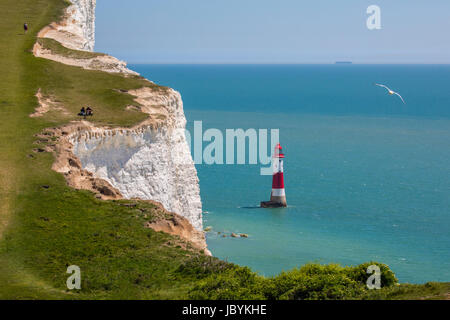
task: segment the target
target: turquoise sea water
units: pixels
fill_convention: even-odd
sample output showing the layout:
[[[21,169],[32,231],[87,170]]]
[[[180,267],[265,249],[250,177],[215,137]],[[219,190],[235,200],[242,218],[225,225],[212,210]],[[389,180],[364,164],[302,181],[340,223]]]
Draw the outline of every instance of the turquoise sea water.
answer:
[[[133,69],[157,83],[175,88],[182,93],[189,129],[194,120],[203,120],[203,129],[266,128],[280,128],[280,140],[286,155],[284,166],[288,209],[259,209],[256,205],[270,197],[271,177],[259,175],[260,165],[197,165],[204,211],[204,225],[214,227],[207,237],[208,246],[215,256],[250,267],[261,274],[272,275],[309,262],[353,264],[374,260],[389,264],[402,282],[450,281],[450,66],[367,66],[357,65],[335,66],[248,66],[132,65]],[[374,86],[374,82],[384,83],[401,93],[408,104],[403,105],[398,98],[387,95],[384,89]],[[249,233],[249,238],[223,238],[217,232]]]

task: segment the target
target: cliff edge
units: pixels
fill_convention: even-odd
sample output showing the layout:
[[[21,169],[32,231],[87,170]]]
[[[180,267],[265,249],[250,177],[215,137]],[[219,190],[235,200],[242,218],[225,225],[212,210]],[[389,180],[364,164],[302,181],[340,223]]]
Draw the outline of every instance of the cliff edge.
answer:
[[[128,110],[148,114],[146,119],[131,127],[122,127],[98,125],[89,120],[72,121],[67,125],[48,130],[40,137],[51,136],[58,141],[50,151],[56,152],[56,160],[52,169],[63,174],[70,186],[95,192],[98,197],[106,200],[123,198],[130,199],[152,200],[161,203],[164,208],[181,217],[158,223],[149,223],[148,226],[158,231],[164,231],[192,241],[201,249],[206,249],[206,243],[202,228],[202,207],[197,174],[184,133],[186,122],[181,95],[171,88],[156,88],[153,82],[146,80],[147,86],[131,90],[120,90],[120,94],[131,95],[134,99],[134,103],[127,106]],[[63,20],[45,27],[38,35],[38,39],[33,50],[34,56],[85,69],[118,74],[127,78],[138,77],[137,73],[126,68],[126,63],[108,55],[93,52],[95,37],[95,12],[96,0],[72,0],[72,5],[66,9]],[[37,94],[39,105],[32,117],[45,117],[47,112],[53,109],[59,112],[68,112],[49,97],[45,97],[39,90]],[[190,229],[184,221],[194,227]],[[97,108],[93,105],[94,113]]]

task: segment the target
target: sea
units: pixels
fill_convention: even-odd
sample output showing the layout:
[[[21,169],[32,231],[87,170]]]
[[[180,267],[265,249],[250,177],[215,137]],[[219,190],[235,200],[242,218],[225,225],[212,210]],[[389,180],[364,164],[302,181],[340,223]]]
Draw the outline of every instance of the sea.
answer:
[[[218,129],[225,135],[225,129],[277,129],[284,154],[284,176],[288,208],[259,209],[259,203],[270,199],[272,176],[261,174],[261,164],[197,164],[204,215],[204,226],[211,229],[207,234],[207,244],[214,256],[250,268],[262,275],[271,276],[311,262],[326,264],[357,265],[371,260],[388,264],[401,282],[420,283],[431,281],[450,281],[450,66],[446,65],[337,65],[133,65],[129,66],[155,83],[174,88],[182,94],[188,129],[192,131],[195,121],[202,121],[203,130]],[[374,83],[385,84],[402,95],[406,104],[380,87]],[[248,238],[230,237],[231,233],[247,234]]]

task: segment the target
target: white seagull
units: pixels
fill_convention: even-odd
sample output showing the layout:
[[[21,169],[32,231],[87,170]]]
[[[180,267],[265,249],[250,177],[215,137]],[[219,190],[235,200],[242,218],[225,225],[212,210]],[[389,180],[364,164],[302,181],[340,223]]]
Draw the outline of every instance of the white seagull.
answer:
[[[388,90],[388,92],[390,95],[394,95],[394,94],[398,96],[402,101],[405,105],[406,104],[404,100],[400,94],[392,90],[386,86],[381,84],[376,84],[378,83],[374,84],[380,87],[382,87]]]

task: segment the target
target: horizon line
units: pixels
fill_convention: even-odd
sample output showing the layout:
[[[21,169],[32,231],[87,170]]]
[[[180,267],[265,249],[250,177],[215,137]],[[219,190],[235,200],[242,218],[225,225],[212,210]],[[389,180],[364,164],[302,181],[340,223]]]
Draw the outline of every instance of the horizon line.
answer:
[[[442,65],[450,65],[450,62],[443,62],[429,63],[425,62],[409,63],[383,62],[370,63],[370,62],[361,63],[355,62],[345,63],[341,63],[341,61],[331,62],[310,62],[312,63],[304,62],[286,62],[281,63],[273,62],[217,62],[127,62],[128,65],[138,65],[142,64],[161,65],[341,65],[339,66],[346,65],[346,66],[353,65]]]

